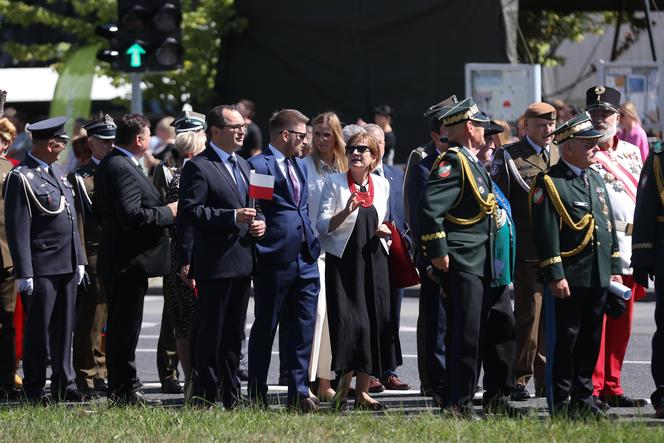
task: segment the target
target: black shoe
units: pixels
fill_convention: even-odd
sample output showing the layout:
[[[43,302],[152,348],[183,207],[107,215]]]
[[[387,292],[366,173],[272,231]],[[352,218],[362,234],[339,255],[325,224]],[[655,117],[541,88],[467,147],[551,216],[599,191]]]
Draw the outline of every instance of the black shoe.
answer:
[[[569,418],[574,419],[593,419],[600,420],[607,419],[608,417],[605,411],[601,410],[594,402],[586,403],[588,402],[571,402],[568,409],[568,414]]]
[[[138,391],[130,391],[128,392],[118,392],[110,394],[109,401],[119,406],[139,405],[142,406],[156,406],[161,405],[161,401],[148,399],[142,392]]]
[[[57,392],[52,392],[52,399],[54,403],[62,402],[66,402],[81,403],[88,400],[87,397],[86,399],[80,390],[77,389],[73,390],[67,390],[61,393]]]
[[[94,378],[93,381],[94,390],[102,392],[105,392],[108,388],[107,384],[103,378]]]
[[[23,391],[18,389],[13,386],[8,386],[6,387],[0,387],[0,402],[11,402],[19,400],[23,397]]]
[[[531,399],[530,394],[525,385],[517,384],[512,392],[510,397],[512,401],[525,401]]]
[[[647,405],[647,401],[644,399],[635,399],[623,394],[619,395],[603,397],[603,401],[611,407],[643,407]]]
[[[183,393],[183,389],[177,380],[171,379],[167,379],[162,381],[161,386],[161,394],[179,394]]]
[[[655,408],[655,418],[662,419],[664,419],[664,405],[663,405],[658,408]]]
[[[51,396],[48,396],[44,393],[41,394],[36,396],[26,396],[21,399],[29,404],[37,406],[45,406],[51,404],[53,400]]]
[[[522,408],[517,408],[509,404],[506,398],[499,398],[483,403],[483,409],[486,415],[501,415],[506,416],[512,418],[520,418],[524,417],[528,415],[528,409]]]
[[[237,372],[237,375],[241,382],[242,381],[248,381],[248,372],[246,368],[239,368]]]
[[[547,397],[546,388],[536,388],[535,391],[535,397],[538,398],[545,398]]]
[[[609,410],[610,408],[609,404],[608,404],[598,397],[597,396],[593,396],[592,398],[594,405],[598,407],[601,410],[605,412]]]

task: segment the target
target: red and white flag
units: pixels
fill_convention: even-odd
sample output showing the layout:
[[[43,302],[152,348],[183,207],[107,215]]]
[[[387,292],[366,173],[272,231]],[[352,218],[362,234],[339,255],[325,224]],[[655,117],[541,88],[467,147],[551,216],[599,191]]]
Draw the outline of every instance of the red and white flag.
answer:
[[[272,200],[274,187],[274,176],[255,173],[252,169],[250,172],[250,178],[249,197],[255,199]]]

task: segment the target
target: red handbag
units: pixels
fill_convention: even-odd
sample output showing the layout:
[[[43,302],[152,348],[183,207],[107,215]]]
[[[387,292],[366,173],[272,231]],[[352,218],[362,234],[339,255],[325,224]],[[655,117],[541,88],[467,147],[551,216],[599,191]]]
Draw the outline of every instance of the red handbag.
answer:
[[[421,281],[416,267],[411,257],[408,252],[408,247],[405,238],[402,237],[395,225],[391,222],[384,222],[391,232],[391,244],[388,257],[388,262],[390,282],[391,287],[396,288],[407,288],[419,284]]]

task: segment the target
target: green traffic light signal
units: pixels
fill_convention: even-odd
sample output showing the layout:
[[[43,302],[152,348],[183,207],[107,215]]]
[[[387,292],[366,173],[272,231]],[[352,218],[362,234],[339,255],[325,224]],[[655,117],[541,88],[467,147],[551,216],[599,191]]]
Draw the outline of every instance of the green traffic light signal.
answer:
[[[139,43],[135,43],[127,49],[125,53],[130,57],[130,62],[129,60],[130,67],[140,69],[143,65],[143,58],[142,56],[146,54],[145,50]]]

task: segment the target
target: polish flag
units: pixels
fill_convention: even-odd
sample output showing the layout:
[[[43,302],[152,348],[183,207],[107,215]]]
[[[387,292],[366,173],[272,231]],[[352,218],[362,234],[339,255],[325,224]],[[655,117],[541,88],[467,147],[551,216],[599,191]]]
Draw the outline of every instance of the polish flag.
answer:
[[[274,176],[269,175],[257,174],[254,170],[250,170],[250,178],[249,197],[255,199],[272,200],[274,187]]]

